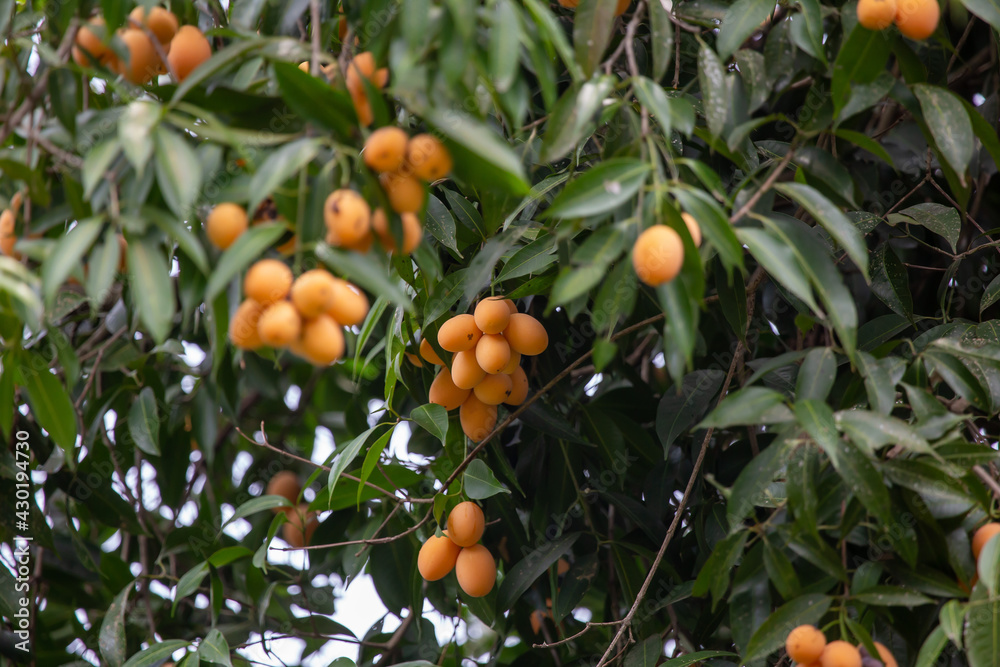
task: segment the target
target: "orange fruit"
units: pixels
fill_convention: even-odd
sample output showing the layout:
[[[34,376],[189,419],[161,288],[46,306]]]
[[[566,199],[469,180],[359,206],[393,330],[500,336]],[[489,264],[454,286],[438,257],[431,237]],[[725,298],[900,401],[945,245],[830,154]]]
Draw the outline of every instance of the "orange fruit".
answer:
[[[464,434],[475,442],[481,441],[491,433],[497,423],[497,407],[485,404],[474,395],[470,395],[460,406],[460,421]]]
[[[361,289],[347,281],[334,277],[333,282],[334,296],[332,304],[326,313],[343,326],[356,326],[364,322],[369,310],[369,302],[367,297]]]
[[[422,180],[430,182],[444,177],[452,170],[453,164],[451,156],[446,147],[434,136],[427,134],[419,134],[410,139],[406,147],[406,170],[414,176]]]
[[[501,374],[489,374],[479,383],[473,389],[475,396],[488,405],[498,405],[506,402],[509,398],[513,385],[512,379],[509,375]]]
[[[401,173],[385,173],[380,176],[380,182],[394,211],[398,213],[415,213],[423,207],[426,195],[424,185],[414,177]]]
[[[527,356],[534,356],[542,353],[548,346],[548,334],[543,325],[533,316],[523,313],[515,313],[510,316],[508,324],[502,333],[512,350]]]
[[[170,49],[168,55],[168,61],[173,72],[179,81],[183,81],[200,65],[211,57],[212,53],[209,41],[197,27],[190,25],[185,25],[180,27],[170,44]]]
[[[16,220],[13,211],[6,209],[0,213],[0,252],[4,255],[13,257],[14,253],[13,248],[17,240],[15,233]]]
[[[254,350],[262,346],[263,342],[260,337],[258,331],[259,320],[266,306],[252,299],[246,299],[240,304],[230,322],[229,329],[229,339],[238,348],[248,350]]]
[[[442,367],[432,383],[429,390],[429,401],[444,407],[449,411],[461,406],[468,400],[471,392],[467,389],[463,390],[456,386],[447,367]]]
[[[412,365],[418,368],[423,368],[424,364],[418,355],[412,353],[406,352],[405,355]]]
[[[879,660],[883,663],[883,667],[898,667],[898,664],[891,652],[886,646],[879,642],[875,641],[874,644],[879,654]]]
[[[271,259],[264,259],[258,261],[249,268],[244,278],[243,287],[245,296],[262,304],[267,305],[286,298],[293,283],[293,274],[289,267],[279,260]]]
[[[403,240],[402,254],[407,255],[418,247],[423,235],[423,229],[415,213],[402,213],[401,217]],[[383,245],[389,252],[397,252],[398,248],[396,240],[391,231],[388,217],[381,208],[375,211],[372,217],[372,227]]]
[[[222,250],[229,248],[246,230],[248,226],[248,218],[246,210],[237,204],[228,202],[216,205],[209,214],[205,226],[206,234],[213,245]]]
[[[368,79],[375,88],[382,89],[388,81],[388,70],[384,68],[378,70],[374,56],[371,52],[361,52],[356,55],[350,64],[345,78],[347,87],[353,96],[365,94],[365,87],[362,79]]]
[[[631,0],[618,0],[615,12],[615,15],[618,16],[622,15],[628,8]]]
[[[632,260],[636,272],[640,280],[647,285],[656,286],[670,281],[680,272],[684,257],[683,244],[679,234],[671,228],[664,225],[654,225],[640,234],[633,248]]]
[[[72,51],[73,60],[80,66],[89,66],[95,63],[103,63],[107,61],[109,54],[113,54],[102,39],[105,23],[103,17],[95,17],[79,28],[75,37],[75,44]]]
[[[986,524],[978,529],[974,534],[971,545],[973,556],[978,561],[980,554],[988,541],[994,536],[1000,533],[1000,523],[993,522]]]
[[[295,280],[291,287],[290,296],[292,303],[303,317],[312,318],[328,311],[333,303],[335,292],[334,278],[327,270],[319,268],[306,271]]]
[[[862,667],[862,660],[861,655],[857,648],[845,641],[840,640],[836,640],[826,645],[819,658],[820,667]]]
[[[446,321],[440,328],[438,332],[438,344],[444,350],[455,353],[475,348],[483,334],[476,326],[474,316],[467,314],[460,314]]]
[[[695,220],[694,216],[684,211],[681,216],[696,247],[700,247],[702,240],[702,235],[699,223]],[[884,1],[895,1],[893,0],[881,0]]]
[[[282,527],[283,538],[291,547],[301,548],[309,544],[313,534],[318,526],[318,521],[315,517],[314,513],[309,511],[307,504],[301,504],[296,508],[287,512],[288,521]]]
[[[441,579],[453,570],[462,547],[457,546],[448,536],[432,536],[424,542],[419,551],[417,564],[420,575],[427,581],[436,581]]]
[[[363,152],[363,157],[366,165],[378,172],[390,172],[399,170],[402,166],[407,154],[408,137],[405,131],[397,127],[382,127],[372,133],[366,141]]]
[[[483,597],[491,591],[495,583],[497,571],[495,561],[487,548],[479,544],[462,549],[458,556],[456,563],[456,576],[459,584],[463,591],[471,597]]]
[[[340,324],[327,314],[322,314],[305,322],[302,327],[301,338],[298,347],[305,359],[317,366],[324,366],[332,364],[342,357],[345,351],[345,338]]]
[[[788,656],[794,661],[800,663],[810,663],[819,659],[826,646],[826,639],[822,632],[812,625],[802,625],[793,629],[787,637],[785,645]]]
[[[301,316],[294,306],[288,301],[279,301],[266,307],[259,319],[258,326],[258,332],[263,343],[275,347],[286,347],[299,338],[302,326]]]
[[[291,503],[295,503],[301,490],[298,478],[296,474],[290,471],[285,470],[277,473],[270,479],[266,488],[265,495],[275,495],[283,497]],[[274,513],[291,510],[293,508],[283,508],[277,507],[271,509]]]
[[[501,373],[510,361],[511,353],[510,345],[503,335],[497,334],[484,334],[475,347],[476,359],[480,367],[488,373],[494,374]]]
[[[522,355],[518,352],[512,349],[510,355],[510,360],[501,372],[506,375],[510,375],[513,374],[520,364],[520,360]]]
[[[426,338],[421,341],[419,348],[419,352],[421,357],[433,365],[441,366],[445,363],[436,352],[430,342]]]
[[[937,0],[897,0],[895,19],[897,27],[904,36],[914,40],[924,40],[935,32],[940,18],[940,9]]]
[[[480,301],[474,312],[474,316],[477,327],[485,334],[499,334],[507,327],[511,314],[505,299],[492,297]]]
[[[485,529],[485,519],[481,508],[473,502],[465,501],[457,505],[449,514],[447,521],[447,533],[450,539],[460,547],[468,547],[474,545],[480,540]]]
[[[310,61],[303,61],[297,66],[300,70],[308,74],[311,70],[311,65]]]
[[[513,300],[508,298],[502,299],[507,306],[509,310],[510,314],[514,314],[518,312],[517,306]]]
[[[895,18],[897,6],[897,0],[859,0],[856,10],[858,22],[864,27],[870,30],[882,30],[890,26],[893,22]]]
[[[527,397],[529,387],[527,377],[523,368],[519,367],[511,374],[512,388],[508,398],[504,401],[507,405],[514,406],[521,405]]]
[[[130,19],[135,22],[136,26],[147,26],[156,37],[159,43],[165,46],[169,44],[179,29],[179,19],[171,12],[161,7],[153,7],[148,13],[143,6],[137,6],[129,15]]]
[[[330,194],[327,198],[324,205],[324,221],[330,235],[337,241],[331,245],[350,246],[361,242],[370,234],[371,222],[371,210],[366,201],[357,193],[349,189],[339,189]]]
[[[351,91],[351,97],[360,125],[364,127],[371,125],[374,120],[374,114],[370,103],[365,93],[361,92],[355,93]]]
[[[137,28],[129,28],[122,31],[119,36],[129,52],[128,62],[118,61],[113,68],[117,73],[122,75],[130,82],[137,85],[143,85],[149,82],[160,70],[161,62],[151,40],[144,30]]]
[[[455,354],[453,358],[451,371],[453,380],[456,386],[460,389],[472,389],[482,381],[486,377],[486,373],[478,364],[475,350],[470,349]]]

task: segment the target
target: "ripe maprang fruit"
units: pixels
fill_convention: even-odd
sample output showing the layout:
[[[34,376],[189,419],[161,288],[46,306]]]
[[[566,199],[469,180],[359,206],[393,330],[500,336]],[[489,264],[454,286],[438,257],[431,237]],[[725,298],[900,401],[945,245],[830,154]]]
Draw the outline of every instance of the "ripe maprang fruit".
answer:
[[[822,632],[812,625],[802,625],[793,629],[786,638],[785,647],[789,658],[798,663],[805,664],[811,663],[819,659],[826,646],[826,639]]]
[[[205,226],[205,232],[212,244],[222,250],[229,248],[246,230],[248,226],[248,218],[246,210],[242,207],[234,203],[227,202],[216,205],[209,214]]]
[[[485,529],[485,518],[481,508],[473,502],[465,501],[457,505],[449,514],[447,522],[447,534],[454,543],[461,547],[468,547],[477,543],[481,538]]]
[[[442,406],[449,411],[462,406],[469,399],[471,391],[467,389],[461,389],[456,386],[447,367],[442,367],[432,383],[429,390],[429,401]]]
[[[431,536],[421,546],[418,555],[418,571],[423,578],[428,581],[436,581],[441,579],[453,570],[462,547],[457,546],[448,536]]]
[[[438,332],[438,342],[441,348],[453,353],[471,349],[477,346],[482,334],[475,323],[474,317],[469,314],[460,314],[446,321],[440,328]]]
[[[258,329],[261,340],[266,344],[277,348],[286,347],[299,338],[302,324],[301,317],[296,308],[289,301],[279,301],[267,307],[261,315],[258,324]]]
[[[683,264],[684,256],[683,243],[679,234],[671,228],[664,225],[654,225],[640,234],[633,248],[632,259],[636,274],[643,283],[654,287],[673,280],[680,271]]]
[[[286,298],[293,283],[293,275],[291,269],[282,262],[274,259],[264,259],[258,261],[249,268],[245,276],[243,286],[245,296],[255,300],[264,306]]]
[[[456,562],[456,575],[459,585],[465,593],[471,597],[483,597],[491,591],[496,581],[496,564],[490,552],[483,546],[478,544],[461,550]]]
[[[212,56],[210,42],[197,27],[190,25],[180,27],[170,43],[170,50],[168,54],[168,61],[173,72],[179,81],[183,81],[200,65]]]

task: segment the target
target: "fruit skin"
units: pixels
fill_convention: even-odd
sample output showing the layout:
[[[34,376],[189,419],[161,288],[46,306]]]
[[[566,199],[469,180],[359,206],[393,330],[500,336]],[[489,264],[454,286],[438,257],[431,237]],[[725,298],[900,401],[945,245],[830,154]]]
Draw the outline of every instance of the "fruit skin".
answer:
[[[149,82],[159,70],[162,64],[151,40],[144,30],[137,28],[129,28],[122,31],[119,36],[127,48],[129,53],[128,61],[118,61],[113,68],[118,73],[122,75],[130,82],[137,85],[143,85]]]
[[[267,305],[286,298],[293,284],[293,275],[291,269],[281,261],[273,259],[262,259],[252,265],[244,277],[243,288],[245,296],[263,305]]]
[[[507,305],[503,299],[497,298],[489,298],[479,302],[474,312],[474,317],[477,327],[485,334],[499,334],[507,327],[511,313]]]
[[[520,360],[522,355],[518,352],[512,349],[510,356],[510,360],[501,372],[506,375],[512,375],[520,365]]]
[[[678,232],[664,225],[654,225],[640,234],[633,248],[632,259],[636,274],[643,283],[654,287],[670,281],[680,272],[684,258],[683,243]]]
[[[694,243],[695,247],[700,247],[702,240],[702,234],[699,225],[694,216],[686,212],[681,213],[681,217],[688,229]],[[882,0],[885,1],[890,1],[894,2],[894,0]]]
[[[238,349],[253,350],[260,348],[264,344],[258,332],[260,318],[265,308],[264,305],[252,299],[246,299],[239,306],[230,321],[229,330],[229,339]]]
[[[476,346],[475,352],[478,364],[486,372],[492,374],[501,373],[509,362],[511,354],[511,348],[506,338],[499,334],[484,334]]]
[[[449,411],[461,406],[469,399],[471,391],[467,389],[464,390],[459,388],[455,385],[450,372],[447,367],[443,367],[438,373],[431,385],[429,391],[429,401],[444,407]]]
[[[371,225],[371,211],[369,205],[358,193],[348,189],[341,189],[333,192],[327,198],[324,205],[324,222],[331,235],[335,240],[334,245],[341,245],[348,246],[359,243],[370,233]]]
[[[862,667],[862,660],[861,655],[857,648],[847,642],[840,640],[836,640],[826,645],[819,659],[820,667]]]
[[[405,131],[397,127],[382,127],[371,134],[365,144],[363,155],[365,163],[372,169],[380,173],[396,171],[401,168],[407,155],[408,137]]]
[[[437,366],[443,366],[444,362],[436,352],[430,342],[426,338],[421,341],[419,349],[420,356],[426,361]]]
[[[369,310],[369,301],[366,295],[358,287],[347,281],[333,276],[333,287],[334,293],[333,302],[326,313],[343,326],[357,326],[364,322]]]
[[[91,56],[99,63],[105,63],[113,53],[103,41],[99,35],[100,30],[95,32],[94,28],[104,28],[105,22],[102,17],[95,17],[79,28],[75,37],[75,45],[72,50],[72,57],[79,66],[91,66]]]
[[[138,6],[129,13],[129,18],[137,24],[147,26],[156,37],[159,43],[165,46],[169,44],[179,29],[179,19],[171,12],[161,7],[153,7],[148,13],[143,6]]]
[[[287,470],[276,473],[270,480],[266,488],[265,495],[275,495],[283,497],[291,503],[295,503],[301,490],[298,478],[296,474]],[[272,512],[276,513],[284,511],[287,512],[293,508],[285,507],[272,508]]]
[[[423,236],[423,228],[415,213],[402,213],[401,217],[403,240],[402,254],[408,255],[419,246]],[[398,246],[390,228],[388,217],[382,209],[377,209],[372,216],[372,227],[384,247],[391,252],[398,252]]]
[[[510,376],[503,374],[492,374],[486,376],[481,382],[474,387],[474,393],[477,398],[487,405],[498,405],[507,401],[513,386],[512,380]]]
[[[616,16],[621,16],[628,9],[631,0],[618,0],[615,13]]]
[[[280,301],[266,307],[259,320],[258,327],[260,338],[264,343],[273,347],[286,347],[299,338],[302,326],[301,316],[294,306],[290,302]]]
[[[394,211],[398,213],[414,213],[422,209],[426,196],[424,185],[417,179],[409,175],[401,173],[385,173],[380,176],[380,182]]]
[[[527,356],[534,356],[543,353],[548,345],[548,335],[543,325],[533,316],[523,313],[517,313],[510,316],[508,325],[504,330],[503,335],[510,345],[511,349]]]
[[[914,40],[924,40],[935,32],[940,18],[940,9],[937,0],[897,0],[897,5],[895,17],[895,21],[898,28],[903,35]]]
[[[210,43],[200,30],[196,26],[186,25],[180,27],[170,44],[170,50],[168,54],[168,61],[172,71],[178,81],[183,81],[201,64],[209,59],[212,55]]]
[[[13,248],[17,240],[15,233],[15,224],[16,222],[14,214],[10,209],[4,209],[0,215],[0,254],[8,256],[14,257],[14,252]]]
[[[436,581],[441,579],[453,570],[461,550],[448,536],[430,536],[419,549],[417,565],[420,574],[426,581]]]
[[[802,625],[793,629],[786,638],[785,648],[788,655],[793,661],[804,664],[813,662],[819,659],[827,645],[825,637],[821,631],[812,625]]]
[[[290,297],[293,304],[304,318],[312,318],[324,313],[332,306],[335,294],[334,277],[327,271],[323,269],[313,269],[305,272],[296,279],[291,288]]]
[[[858,22],[864,27],[870,30],[882,30],[889,27],[893,22],[895,18],[897,6],[896,0],[859,0],[856,10]]]
[[[517,307],[515,303],[512,299],[507,298],[502,300],[507,306],[510,312],[510,314],[514,314],[518,312]]]
[[[456,353],[476,347],[482,335],[481,331],[476,327],[474,317],[468,314],[460,314],[446,321],[440,328],[438,332],[438,342],[441,348],[449,352]]]
[[[327,314],[321,314],[318,316],[305,322],[302,327],[301,338],[299,342],[299,347],[305,359],[318,366],[324,366],[334,363],[343,356],[345,349],[345,338],[340,324]]]
[[[482,509],[472,501],[464,501],[456,506],[449,514],[447,521],[447,533],[452,542],[461,547],[469,547],[475,545],[481,538],[485,529],[485,519]]]
[[[456,564],[456,576],[459,584],[463,591],[471,597],[482,597],[488,594],[493,588],[496,578],[496,564],[490,552],[483,546],[478,544],[470,547],[463,548],[458,557]]]
[[[873,643],[879,654],[877,660],[881,661],[884,667],[898,667],[898,664],[891,652],[887,647],[880,642],[874,641]],[[857,648],[862,655],[863,659],[869,655],[861,644]]]
[[[216,205],[208,216],[205,226],[205,230],[210,242],[218,248],[224,250],[231,246],[234,241],[246,231],[248,224],[248,218],[246,210],[237,204],[228,202]]]
[[[407,171],[419,179],[429,182],[437,180],[447,175],[453,169],[453,162],[450,154],[446,147],[434,136],[427,134],[419,134],[410,139],[406,147],[406,154],[405,159]]]
[[[283,538],[291,547],[302,548],[310,543],[312,536],[319,524],[313,513],[308,511],[308,504],[301,504],[296,509],[287,511],[288,522],[282,525]]]
[[[529,387],[527,377],[524,369],[519,367],[511,374],[512,388],[508,398],[504,401],[507,405],[514,406],[522,405],[527,396]]]
[[[472,390],[486,377],[486,373],[480,366],[477,361],[475,350],[467,350],[456,353],[453,358],[451,371],[453,380],[457,388]]]
[[[378,70],[374,56],[371,52],[361,52],[356,55],[350,64],[345,78],[348,89],[352,95],[365,93],[363,79],[367,79],[376,89],[382,89],[388,81],[388,70],[384,68]]]
[[[974,559],[978,561],[980,555],[987,542],[994,536],[1000,533],[1000,523],[994,522],[986,524],[978,529],[975,533],[972,540],[971,546]]]
[[[464,434],[475,442],[479,442],[492,432],[497,422],[497,407],[484,404],[474,395],[470,395],[460,406],[460,421]]]

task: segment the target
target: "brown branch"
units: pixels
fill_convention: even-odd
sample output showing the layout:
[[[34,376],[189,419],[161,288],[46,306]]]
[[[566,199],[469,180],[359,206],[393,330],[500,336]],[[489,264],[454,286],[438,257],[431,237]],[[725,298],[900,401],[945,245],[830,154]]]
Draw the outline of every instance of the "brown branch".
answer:
[[[760,199],[774,184],[784,169],[788,164],[794,154],[794,149],[790,146],[785,155],[768,176],[760,187],[744,204],[739,210],[730,216],[729,221],[732,224],[741,219]]]
[[[587,622],[582,630],[569,637],[553,642],[547,643],[533,644],[533,648],[548,648],[558,646],[572,641],[580,637],[593,627],[612,626],[620,625],[623,621],[611,621],[607,622]]]

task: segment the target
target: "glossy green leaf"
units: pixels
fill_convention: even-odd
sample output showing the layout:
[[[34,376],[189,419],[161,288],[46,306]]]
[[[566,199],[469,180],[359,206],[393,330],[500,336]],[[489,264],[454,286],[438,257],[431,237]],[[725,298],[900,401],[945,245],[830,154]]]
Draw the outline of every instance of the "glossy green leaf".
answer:
[[[133,583],[130,583],[116,595],[106,613],[102,622],[98,639],[98,644],[101,654],[106,662],[112,667],[121,667],[125,661],[126,654],[125,615],[129,595],[133,587]]]
[[[156,398],[151,387],[145,387],[139,392],[130,409],[128,423],[129,432],[136,446],[145,453],[155,456],[160,456],[159,437],[160,420]]]
[[[510,490],[501,485],[490,468],[480,459],[474,459],[467,468],[463,476],[463,484],[466,494],[470,499],[481,500],[491,497],[499,493],[511,493]]]
[[[72,272],[81,262],[84,256],[91,248],[104,226],[104,220],[100,217],[94,217],[79,222],[57,242],[51,253],[46,259],[42,269],[42,282],[43,292],[46,304],[51,308],[57,292]]]
[[[541,160],[548,162],[554,162],[564,157],[572,151],[575,146],[593,133],[595,116],[601,111],[604,101],[613,88],[615,80],[609,76],[602,76],[586,82],[578,88],[567,89],[551,113],[543,138]]]
[[[725,62],[755,31],[759,30],[761,25],[774,9],[774,5],[768,0],[738,0],[728,8],[722,23],[716,43],[719,57]]]
[[[762,387],[746,387],[729,394],[699,425],[699,428],[727,428],[733,426],[782,422],[790,420],[792,416],[785,403],[785,397],[776,391]]]
[[[610,2],[602,0],[580,0],[577,6],[573,23],[573,35],[576,60],[585,75],[590,76],[595,72],[610,42],[615,22],[615,6]]]
[[[444,443],[447,435],[449,420],[447,410],[442,406],[435,404],[426,404],[413,409],[410,414],[411,419]]]
[[[580,536],[580,533],[568,533],[548,542],[529,552],[508,571],[501,584],[497,600],[497,611],[504,611],[511,608],[514,604],[548,568],[570,549]]]
[[[556,198],[542,217],[563,219],[598,215],[611,211],[632,198],[646,181],[650,168],[647,163],[627,158],[617,158],[604,161],[573,180]]]
[[[815,624],[820,620],[829,608],[832,601],[829,597],[819,594],[810,594],[795,598],[776,610],[754,633],[742,658],[747,662],[752,662],[766,657],[784,645],[789,629],[802,624]]]
[[[132,656],[124,665],[124,667],[154,667],[160,665],[166,660],[175,652],[189,646],[189,642],[182,640],[168,640],[153,644]]]
[[[319,141],[315,139],[304,138],[282,146],[268,155],[251,179],[248,186],[248,211],[255,211],[261,202],[288,180],[295,176],[313,160],[319,149]]]
[[[957,97],[947,89],[925,84],[913,85],[913,92],[919,101],[924,114],[924,119],[937,146],[946,161],[958,175],[961,183],[965,184],[964,175],[972,158],[974,149],[974,136],[971,121],[965,109]]]
[[[155,161],[157,180],[161,192],[168,205],[177,216],[183,219],[191,217],[192,208],[203,185],[201,164],[197,155],[190,145],[186,137],[160,125],[153,133],[155,148]]]

